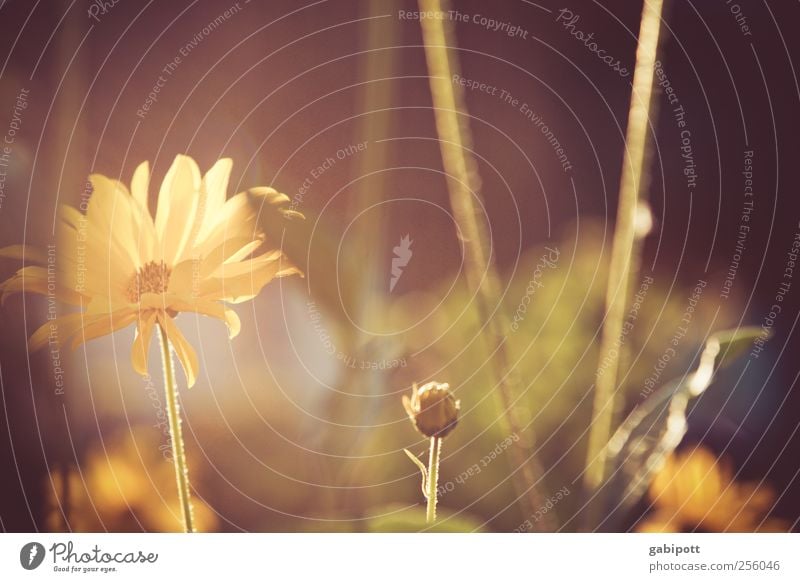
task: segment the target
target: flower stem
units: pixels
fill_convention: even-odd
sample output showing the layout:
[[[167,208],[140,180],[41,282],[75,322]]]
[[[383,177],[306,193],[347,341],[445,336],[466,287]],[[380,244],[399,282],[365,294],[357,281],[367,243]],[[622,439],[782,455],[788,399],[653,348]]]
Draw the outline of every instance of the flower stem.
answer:
[[[184,444],[182,435],[180,413],[173,361],[171,355],[171,346],[164,326],[158,325],[159,335],[162,351],[165,391],[172,446],[172,452],[182,516],[184,533],[194,533],[193,515],[190,497],[190,484]]]
[[[438,488],[438,474],[442,439],[437,437],[431,437],[430,444],[429,463],[427,481],[427,508],[426,519],[427,523],[433,523],[436,518],[436,512]]]

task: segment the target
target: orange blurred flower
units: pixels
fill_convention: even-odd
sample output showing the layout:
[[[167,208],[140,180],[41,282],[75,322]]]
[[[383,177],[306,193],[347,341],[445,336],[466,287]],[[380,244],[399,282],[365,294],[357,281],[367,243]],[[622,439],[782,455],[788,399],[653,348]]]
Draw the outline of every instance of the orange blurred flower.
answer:
[[[86,462],[80,467],[73,467],[65,472],[55,469],[51,471],[47,485],[49,501],[45,527],[50,531],[98,532],[105,531],[135,531],[182,532],[181,508],[175,487],[175,476],[172,463],[163,457],[159,449],[158,436],[147,428],[135,428],[123,435],[117,435],[105,441],[103,446],[96,446],[89,451]],[[192,506],[196,531],[213,531],[218,525],[217,515],[202,501],[196,498]]]
[[[739,483],[734,480],[732,467],[724,460],[718,459],[707,449],[699,447],[688,451],[674,454],[667,458],[665,465],[655,478],[650,487],[650,496],[656,509],[637,526],[637,532],[681,532],[698,530],[712,532],[754,532],[758,531],[781,532],[790,531],[789,523],[780,519],[767,517],[776,496],[769,487],[752,483]]]

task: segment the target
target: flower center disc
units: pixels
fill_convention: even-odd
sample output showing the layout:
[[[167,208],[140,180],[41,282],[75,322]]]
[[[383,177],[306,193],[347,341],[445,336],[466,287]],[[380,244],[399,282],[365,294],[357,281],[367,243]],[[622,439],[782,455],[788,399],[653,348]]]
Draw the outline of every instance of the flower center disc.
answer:
[[[163,261],[156,262],[150,261],[141,268],[134,276],[130,282],[127,289],[127,296],[131,303],[138,303],[142,295],[146,293],[153,293],[160,294],[166,292],[168,285],[171,271]]]

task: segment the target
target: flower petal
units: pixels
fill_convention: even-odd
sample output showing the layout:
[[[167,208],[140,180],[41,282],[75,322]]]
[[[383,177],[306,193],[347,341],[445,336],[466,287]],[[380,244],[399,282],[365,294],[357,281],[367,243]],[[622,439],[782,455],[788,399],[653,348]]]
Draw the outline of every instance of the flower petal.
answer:
[[[134,370],[141,375],[148,375],[148,352],[154,326],[156,322],[157,316],[155,311],[149,311],[139,317],[135,338],[132,346],[131,357]]]
[[[238,238],[226,240],[207,255],[182,261],[173,268],[169,282],[169,291],[179,296],[199,296],[199,285],[200,281],[207,278],[224,263],[235,259],[247,257],[264,242],[260,240],[253,240],[247,236]],[[276,258],[280,255],[280,251],[274,251]]]
[[[22,260],[33,263],[46,264],[47,260],[47,257],[45,253],[38,249],[29,245],[12,245],[0,249],[0,258],[6,258]]]
[[[71,348],[75,349],[81,344],[105,335],[109,335],[120,329],[126,327],[135,321],[137,317],[137,312],[130,308],[126,308],[121,310],[109,313],[99,314],[93,317],[91,322],[89,316],[85,319],[79,333],[74,336],[71,343]]]
[[[213,216],[208,216],[209,223],[205,224],[196,242],[196,252],[201,256],[205,256],[228,240],[242,238],[253,240],[260,234],[257,230],[255,220],[256,214],[254,208],[249,204],[245,193],[240,193],[227,200],[221,209]]]
[[[164,299],[169,309],[179,312],[192,312],[216,318],[225,322],[228,327],[229,337],[231,339],[235,338],[239,333],[241,329],[241,322],[236,312],[217,301],[199,300],[186,301],[174,295],[170,294]]]
[[[233,164],[232,159],[224,158],[217,161],[205,175],[202,181],[201,190],[204,200],[202,217],[198,217],[201,221],[197,235],[200,240],[219,218],[219,213],[225,204],[230,176]]]
[[[0,304],[4,303],[9,295],[22,292],[31,292],[46,296],[51,296],[58,301],[73,305],[87,304],[88,298],[68,287],[63,287],[57,277],[55,285],[51,288],[48,279],[48,271],[43,267],[29,266],[21,269],[8,279],[0,284]]]
[[[83,323],[85,317],[85,313],[72,313],[67,315],[48,321],[38,328],[31,336],[28,341],[28,346],[30,351],[35,351],[41,348],[51,340],[60,344],[65,344],[73,335],[79,331]]]
[[[135,272],[132,266],[130,272],[119,268],[117,263],[109,259],[107,245],[101,240],[103,236],[89,236],[89,232],[95,234],[85,217],[79,230],[74,229],[60,213],[56,226],[58,247],[57,258],[57,282],[60,287],[67,288],[87,297],[103,296],[110,303],[117,305],[127,304],[126,288]]]
[[[138,233],[134,233],[134,217],[132,211],[132,199],[126,186],[120,182],[99,174],[91,174],[89,179],[93,187],[93,192],[88,205],[86,216],[88,222],[86,235],[93,243],[102,245],[97,255],[110,263],[111,270],[120,268],[130,273],[141,265],[137,245]]]
[[[139,303],[140,310],[151,310],[166,311],[169,306],[171,294],[165,293],[143,293],[140,298]]]
[[[150,175],[148,162],[143,162],[136,169],[132,178],[131,187],[131,193],[132,199],[131,204],[133,223],[139,255],[143,262],[163,260],[159,249],[156,253],[158,243],[154,222],[148,206],[148,195]],[[139,268],[143,265],[139,264]]]
[[[198,375],[199,365],[195,351],[180,331],[172,318],[165,314],[160,313],[158,317],[159,324],[163,326],[171,345],[183,368],[187,381],[188,387],[191,388],[195,383]]]
[[[148,191],[150,178],[149,163],[146,161],[138,165],[134,172],[131,183],[131,195],[138,204],[145,209],[148,209]]]
[[[226,325],[228,326],[229,332],[229,339],[233,339],[240,333],[241,327],[241,323],[240,319],[235,311],[229,308],[225,308],[224,312]]]
[[[224,261],[226,263],[233,263],[242,261],[251,255],[263,244],[263,240],[258,239],[250,242],[229,255]],[[272,251],[276,253],[280,253],[280,251]]]
[[[175,264],[194,229],[200,196],[201,176],[196,162],[190,156],[178,155],[165,176],[159,192],[155,226],[165,262],[170,266]]]
[[[224,263],[207,279],[200,282],[201,295],[202,299],[221,300],[231,303],[238,303],[251,299],[260,292],[263,287],[273,279],[295,274],[303,274],[296,268],[281,253],[268,253],[249,260],[233,263]]]
[[[201,236],[196,240],[199,254],[204,256],[227,240],[244,237],[254,240],[264,237],[261,222],[267,212],[277,212],[285,217],[297,216],[302,217],[300,213],[292,212],[286,207],[290,200],[287,196],[272,188],[266,187],[256,187],[239,193],[227,200],[222,208],[215,217],[215,221],[206,225]]]

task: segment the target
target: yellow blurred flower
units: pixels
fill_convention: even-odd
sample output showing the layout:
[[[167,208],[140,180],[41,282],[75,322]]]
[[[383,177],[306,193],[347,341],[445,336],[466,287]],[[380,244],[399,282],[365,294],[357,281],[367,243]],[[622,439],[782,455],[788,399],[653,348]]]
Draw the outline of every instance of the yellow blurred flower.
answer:
[[[707,449],[699,447],[688,451],[671,455],[663,468],[656,476],[650,488],[650,496],[656,509],[637,526],[639,532],[677,532],[694,531],[723,532],[790,531],[788,522],[766,516],[772,507],[775,496],[769,487],[751,483],[739,483],[734,481],[732,467],[724,460],[718,459]]]
[[[3,296],[24,290],[46,295],[55,292],[58,299],[82,309],[42,325],[30,338],[30,349],[40,348],[56,337],[60,343],[71,342],[72,347],[136,323],[137,333],[132,350],[133,368],[146,375],[148,346],[156,323],[164,330],[183,367],[189,387],[195,383],[198,371],[197,355],[172,319],[179,312],[194,312],[224,320],[232,338],[239,333],[240,320],[226,305],[252,299],[271,279],[299,272],[279,250],[269,249],[253,257],[266,241],[257,219],[265,203],[285,215],[300,214],[282,207],[290,199],[272,188],[256,187],[226,199],[232,160],[219,159],[203,177],[193,158],[178,154],[160,186],[155,220],[148,209],[149,165],[145,161],[134,171],[130,191],[123,183],[98,174],[89,177],[93,190],[83,213],[72,207],[60,206],[57,223],[57,253],[53,256],[34,248],[17,245],[0,250],[0,256],[25,259],[36,264],[24,267],[0,286]]]
[[[79,468],[71,468],[66,471],[52,470],[47,485],[49,499],[46,526],[48,531],[96,532],[101,531],[136,531],[177,532],[182,530],[181,508],[175,488],[175,475],[171,463],[161,455],[157,435],[148,429],[135,428],[123,435],[118,435],[104,441],[104,447],[96,446],[89,451],[86,462]],[[195,499],[192,507],[196,531],[213,531],[218,523],[216,514],[202,501]]]

